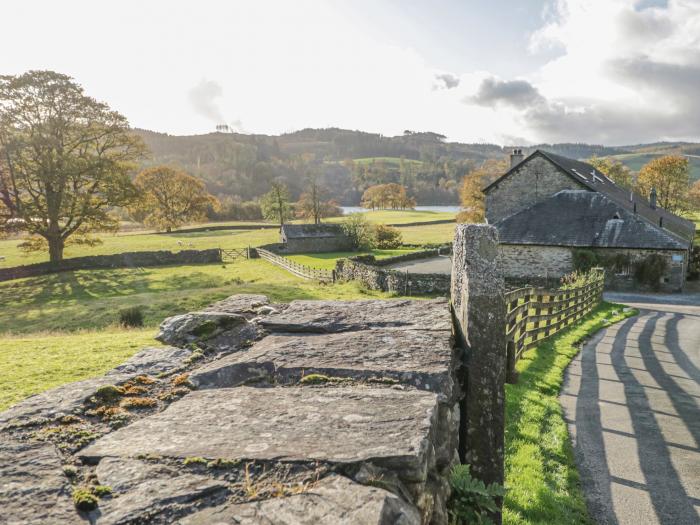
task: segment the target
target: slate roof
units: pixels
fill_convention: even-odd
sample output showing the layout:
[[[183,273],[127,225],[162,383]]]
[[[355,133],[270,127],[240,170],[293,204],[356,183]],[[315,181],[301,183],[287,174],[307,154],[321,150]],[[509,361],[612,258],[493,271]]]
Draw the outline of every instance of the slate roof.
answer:
[[[282,233],[285,238],[290,239],[321,238],[331,238],[341,236],[345,235],[344,234],[340,225],[334,224],[286,224],[282,226]]]
[[[565,157],[541,150],[537,150],[484,189],[485,194],[500,181],[508,176],[521,165],[536,156],[541,156],[547,159],[584,188],[607,196],[619,206],[626,210],[639,215],[658,228],[660,224],[662,228],[670,231],[685,240],[687,246],[692,242],[695,232],[695,224],[691,221],[682,218],[660,207],[652,208],[648,200],[638,194],[625,189],[617,185],[605,175],[587,163]]]
[[[523,244],[555,246],[688,250],[688,241],[667,230],[658,227],[639,215],[631,212],[603,193],[584,190],[562,190],[546,200],[493,224],[498,229],[500,242],[504,244]]]

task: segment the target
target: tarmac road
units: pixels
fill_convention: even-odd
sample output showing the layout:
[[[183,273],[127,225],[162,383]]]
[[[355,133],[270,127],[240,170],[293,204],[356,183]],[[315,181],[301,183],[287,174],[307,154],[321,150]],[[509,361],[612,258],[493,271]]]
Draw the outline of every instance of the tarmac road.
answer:
[[[635,524],[700,525],[700,295],[650,296],[626,294],[606,294],[606,300],[625,303],[640,309],[640,315],[605,329],[588,342],[567,370],[560,399],[572,438],[577,462],[591,515],[600,524]]]

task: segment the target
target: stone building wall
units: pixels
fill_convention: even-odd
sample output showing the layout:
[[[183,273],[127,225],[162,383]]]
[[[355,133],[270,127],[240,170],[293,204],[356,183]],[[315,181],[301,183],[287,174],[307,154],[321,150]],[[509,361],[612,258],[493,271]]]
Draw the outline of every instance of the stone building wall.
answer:
[[[523,283],[528,281],[532,284],[558,279],[573,270],[573,248],[548,246],[500,244],[498,249],[505,278],[511,283]],[[687,267],[688,254],[684,251],[597,248],[591,250],[609,256],[620,254],[629,255],[631,263],[628,271],[617,274],[611,270],[606,271],[606,290],[648,290],[652,287],[637,282],[634,278],[634,264],[653,254],[662,255],[667,261],[667,270],[659,284],[659,291],[668,292],[679,292],[683,289]],[[674,256],[682,258],[680,261],[674,260]]]
[[[596,251],[607,256],[618,254],[629,255],[631,263],[629,270],[618,273],[611,271],[606,271],[606,288],[611,290],[630,291],[648,290],[673,293],[682,291],[685,283],[685,278],[688,267],[688,252],[682,251],[660,250],[605,249],[597,249]],[[667,269],[660,281],[658,291],[649,286],[639,283],[634,278],[634,265],[651,254],[657,254],[663,256],[667,262]]]
[[[572,252],[570,248],[564,247],[555,247],[531,245],[512,245],[500,244],[499,249],[504,275],[508,278],[525,278],[529,277],[546,278],[558,278],[572,271],[573,267]]]
[[[352,245],[350,240],[344,236],[336,237],[319,237],[297,238],[287,239],[285,243],[280,244],[279,250],[280,254],[336,252],[352,251]]]
[[[514,172],[489,190],[485,197],[487,221],[491,224],[532,206],[550,197],[559,191],[567,189],[576,190],[587,189],[582,185],[578,184],[570,177],[563,173],[552,163],[540,156],[535,157],[517,167]]]
[[[210,263],[221,262],[221,254],[219,249],[208,249],[206,250],[185,250],[178,252],[160,251],[129,252],[110,255],[101,255],[71,258],[55,263],[47,262],[0,269],[0,282],[15,279],[44,275],[52,273],[89,269],[121,268]]]

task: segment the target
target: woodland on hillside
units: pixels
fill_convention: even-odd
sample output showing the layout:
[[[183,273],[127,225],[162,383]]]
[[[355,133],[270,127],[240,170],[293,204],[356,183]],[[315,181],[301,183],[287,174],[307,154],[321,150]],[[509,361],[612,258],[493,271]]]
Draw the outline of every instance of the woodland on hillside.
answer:
[[[366,188],[378,184],[398,183],[406,187],[409,196],[415,199],[418,205],[459,204],[459,186],[464,176],[490,159],[506,159],[510,149],[493,144],[469,144],[446,142],[444,136],[435,133],[405,131],[403,135],[391,137],[370,133],[331,128],[327,129],[308,129],[278,136],[219,133],[191,136],[175,136],[136,129],[152,153],[145,165],[173,164],[204,180],[209,191],[221,200],[232,199],[244,202],[258,199],[268,191],[273,180],[287,185],[292,200],[298,199],[305,189],[305,182],[311,174],[318,178],[329,198],[343,205],[358,205]],[[623,154],[626,150],[581,144],[543,145],[550,151],[577,158]]]

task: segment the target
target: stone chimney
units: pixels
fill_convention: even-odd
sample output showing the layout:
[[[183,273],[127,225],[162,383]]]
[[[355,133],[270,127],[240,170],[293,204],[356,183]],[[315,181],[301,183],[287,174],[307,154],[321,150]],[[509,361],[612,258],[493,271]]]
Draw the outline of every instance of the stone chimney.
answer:
[[[512,150],[512,152],[510,156],[510,167],[512,168],[521,162],[524,158],[524,156],[522,152],[522,149],[517,148]]]
[[[653,210],[657,208],[657,194],[656,190],[653,186],[650,193],[649,202],[650,200],[650,206]]]

